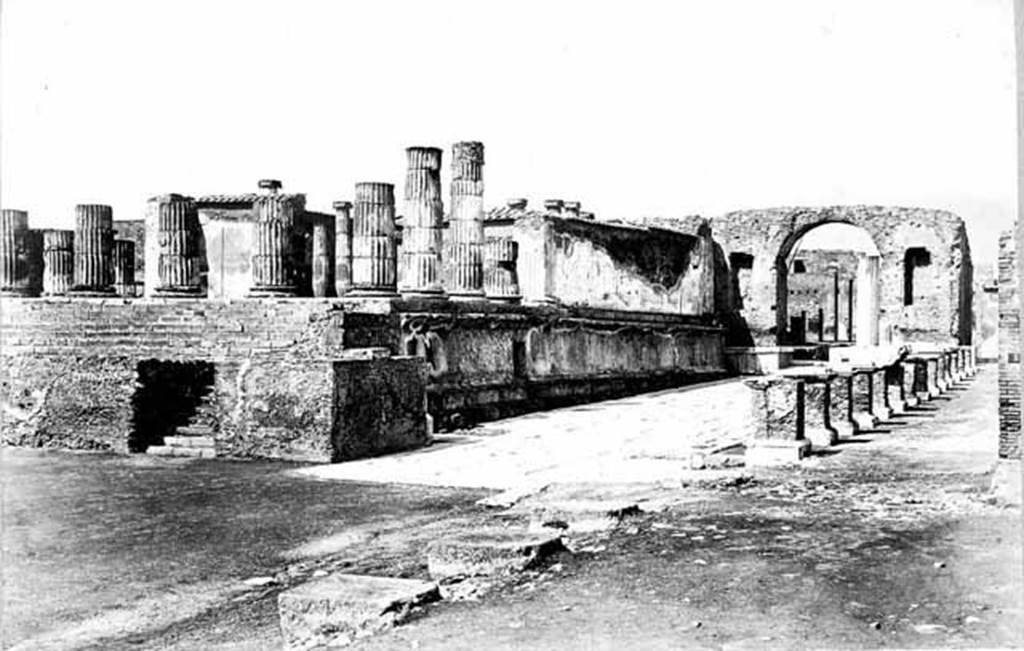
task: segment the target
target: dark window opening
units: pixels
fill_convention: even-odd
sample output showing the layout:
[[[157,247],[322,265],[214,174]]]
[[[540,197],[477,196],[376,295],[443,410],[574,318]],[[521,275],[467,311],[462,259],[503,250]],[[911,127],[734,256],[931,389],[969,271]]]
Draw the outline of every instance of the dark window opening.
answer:
[[[803,260],[794,260],[793,267],[793,273],[795,274],[806,273],[806,266]]]
[[[920,247],[908,248],[905,254],[904,265],[904,305],[909,306],[914,304],[914,281],[915,269],[918,267],[928,266],[932,263],[930,253],[927,249]]]

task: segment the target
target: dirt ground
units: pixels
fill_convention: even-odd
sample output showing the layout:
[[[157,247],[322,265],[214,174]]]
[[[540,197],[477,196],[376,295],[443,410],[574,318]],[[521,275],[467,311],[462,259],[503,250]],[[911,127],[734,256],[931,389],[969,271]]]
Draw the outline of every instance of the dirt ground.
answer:
[[[878,648],[1024,648],[1024,584],[1020,509],[992,501],[988,486],[995,463],[995,369],[989,366],[973,381],[903,417],[899,417],[793,469],[681,473],[684,482],[670,487],[558,485],[522,501],[513,513],[473,505],[484,492],[307,480],[267,466],[226,473],[218,463],[202,466],[183,511],[205,512],[206,518],[167,515],[176,502],[151,504],[145,509],[168,539],[152,547],[148,562],[130,552],[143,542],[123,534],[139,511],[124,512],[131,500],[132,485],[84,486],[66,471],[63,502],[90,505],[55,512],[35,520],[25,509],[21,532],[13,539],[7,527],[12,501],[5,495],[4,555],[20,561],[33,550],[47,562],[12,575],[38,604],[13,611],[22,618],[3,625],[24,648],[159,649],[279,649],[275,598],[281,590],[329,571],[426,578],[423,546],[434,538],[496,522],[522,526],[532,506],[562,494],[647,495],[646,510],[605,531],[569,535],[572,551],[476,599],[436,604],[402,627],[354,646],[367,649]],[[19,456],[22,493],[29,490],[38,463]],[[72,467],[96,456],[57,454]],[[101,526],[89,529],[84,513],[104,513]],[[67,598],[56,592],[78,581],[82,584]],[[221,510],[201,511],[203,500],[215,501]],[[11,490],[5,461],[5,492]]]

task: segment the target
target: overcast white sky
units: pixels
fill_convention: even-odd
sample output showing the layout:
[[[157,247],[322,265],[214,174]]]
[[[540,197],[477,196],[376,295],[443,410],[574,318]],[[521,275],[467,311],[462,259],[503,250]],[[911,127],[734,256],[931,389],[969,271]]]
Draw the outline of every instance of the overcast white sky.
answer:
[[[576,198],[604,218],[699,213],[710,215],[745,207],[850,203],[917,205],[954,210],[968,221],[976,259],[994,256],[997,231],[1011,225],[1017,197],[1012,0],[745,0],[574,2],[367,1],[362,2],[167,0],[3,0],[0,46],[2,120],[2,205],[29,209],[34,225],[70,225],[76,202],[110,203],[117,219],[140,218],[146,197],[170,191],[192,194],[252,191],[258,178],[281,178],[288,190],[308,193],[310,207],[328,210],[332,200],[351,197],[354,181],[402,181],[406,145],[449,146],[458,139],[482,139],[487,147],[487,204],[500,204],[509,196]]]

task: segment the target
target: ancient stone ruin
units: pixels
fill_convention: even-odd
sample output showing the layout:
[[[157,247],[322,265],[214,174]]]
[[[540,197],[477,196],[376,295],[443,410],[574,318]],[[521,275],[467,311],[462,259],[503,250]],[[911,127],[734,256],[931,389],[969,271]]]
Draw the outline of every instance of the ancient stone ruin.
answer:
[[[109,205],[77,205],[74,231],[33,230],[24,211],[4,210],[0,224],[3,439],[6,444],[202,456],[264,457],[316,461],[345,460],[423,445],[432,429],[444,430],[519,413],[675,386],[735,374],[760,374],[750,382],[752,408],[758,416],[751,460],[799,457],[808,445],[828,445],[842,435],[972,373],[970,251],[962,219],[945,211],[869,206],[742,211],[710,219],[691,216],[637,220],[598,220],[576,200],[552,199],[533,209],[521,198],[484,210],[484,145],[460,141],[451,148],[451,184],[446,207],[440,180],[442,149],[410,146],[401,204],[390,182],[361,182],[328,213],[307,208],[305,194],[286,192],[278,180],[259,181],[259,192],[195,197],[171,193],[149,199],[144,221],[115,221]],[[807,231],[831,222],[864,228],[878,249],[870,254],[794,253]],[[789,367],[801,359],[830,363]]]

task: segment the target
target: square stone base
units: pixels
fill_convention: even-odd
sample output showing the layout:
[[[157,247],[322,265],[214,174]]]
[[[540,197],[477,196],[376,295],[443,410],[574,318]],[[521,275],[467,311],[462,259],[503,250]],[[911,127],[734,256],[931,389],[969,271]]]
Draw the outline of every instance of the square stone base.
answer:
[[[872,414],[867,412],[859,411],[853,413],[853,419],[859,430],[869,430],[874,428],[878,422],[877,418]]]
[[[790,441],[772,440],[762,439],[748,442],[746,450],[745,463],[747,467],[765,467],[795,464],[810,454],[812,443],[808,440]]]
[[[805,428],[805,438],[811,442],[814,449],[830,447],[837,444],[839,439],[839,435],[837,430],[833,428]]]

